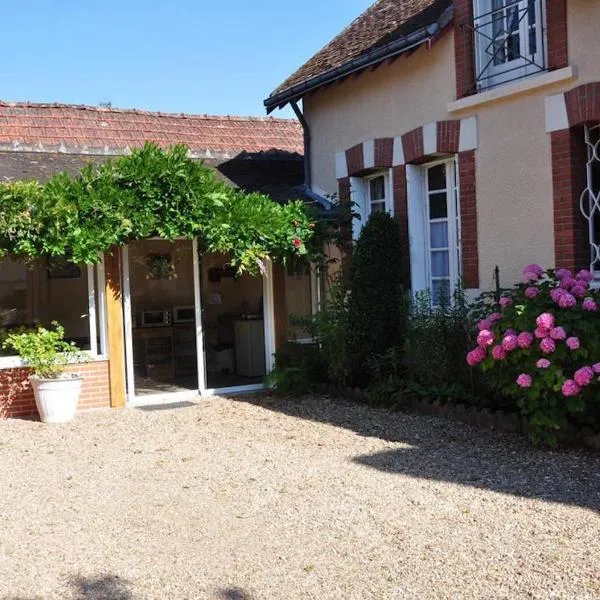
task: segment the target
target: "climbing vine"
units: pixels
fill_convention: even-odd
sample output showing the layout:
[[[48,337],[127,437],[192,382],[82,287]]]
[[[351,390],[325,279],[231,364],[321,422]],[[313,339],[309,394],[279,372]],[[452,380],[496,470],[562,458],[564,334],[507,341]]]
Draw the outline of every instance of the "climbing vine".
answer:
[[[267,258],[281,262],[307,253],[307,244],[313,235],[314,224],[309,211],[301,200],[280,205],[264,195],[235,190],[218,180],[211,169],[189,158],[186,146],[174,146],[165,151],[150,142],[129,155],[97,165],[87,165],[75,177],[61,172],[44,184],[32,181],[0,183],[0,255],[17,255],[32,259],[43,255],[64,256],[77,263],[96,263],[99,254],[132,241],[156,236],[168,240],[198,238],[202,251],[230,253],[232,264],[241,271],[258,272]]]

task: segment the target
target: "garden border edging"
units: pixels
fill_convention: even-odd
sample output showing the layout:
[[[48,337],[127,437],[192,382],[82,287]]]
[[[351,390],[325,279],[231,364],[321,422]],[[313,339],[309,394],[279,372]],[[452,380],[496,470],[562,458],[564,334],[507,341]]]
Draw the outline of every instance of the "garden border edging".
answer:
[[[423,415],[445,418],[482,428],[493,429],[509,433],[529,434],[527,420],[514,413],[497,410],[493,411],[488,408],[479,408],[461,403],[457,404],[443,403],[438,400],[431,401],[425,400],[413,395],[407,403],[389,410],[408,412],[412,412]],[[600,451],[600,434],[588,427],[578,428],[572,426],[559,432],[559,439],[561,446],[585,448],[594,451]],[[345,388],[333,385],[320,384],[315,386],[315,391],[362,402],[366,402],[367,398],[363,390],[349,387]]]

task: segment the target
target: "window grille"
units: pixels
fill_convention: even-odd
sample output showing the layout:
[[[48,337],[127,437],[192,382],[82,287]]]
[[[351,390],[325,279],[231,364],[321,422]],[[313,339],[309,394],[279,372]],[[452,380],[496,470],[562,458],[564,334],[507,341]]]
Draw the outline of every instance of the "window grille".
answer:
[[[588,224],[588,237],[590,249],[590,269],[596,280],[600,282],[600,124],[594,125],[585,125],[584,130],[585,142],[587,150],[587,185],[580,197],[580,209]]]
[[[486,89],[547,70],[546,59],[544,23],[545,0],[474,0],[475,7],[473,28],[476,57],[476,84],[478,90]]]

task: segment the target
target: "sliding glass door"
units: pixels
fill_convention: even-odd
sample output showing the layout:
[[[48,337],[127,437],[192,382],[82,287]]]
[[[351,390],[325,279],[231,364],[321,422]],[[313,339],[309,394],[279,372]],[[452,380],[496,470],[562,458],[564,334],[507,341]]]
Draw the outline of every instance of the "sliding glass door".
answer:
[[[196,242],[185,240],[173,242],[155,239],[134,242],[122,249],[124,314],[128,403],[143,404],[232,391],[247,391],[263,388],[266,372],[271,368],[274,349],[272,283],[269,264],[266,276],[239,275],[230,265],[228,256],[220,254],[198,254]]]

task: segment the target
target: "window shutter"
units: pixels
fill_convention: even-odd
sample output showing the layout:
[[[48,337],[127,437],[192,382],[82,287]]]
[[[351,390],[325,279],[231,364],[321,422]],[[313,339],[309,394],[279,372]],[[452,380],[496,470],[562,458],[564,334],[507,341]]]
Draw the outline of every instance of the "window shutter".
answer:
[[[424,199],[425,193],[423,172],[418,165],[406,165],[407,181],[409,234],[412,294],[429,288],[429,277],[427,271],[427,245],[425,237],[426,228],[425,223]]]

